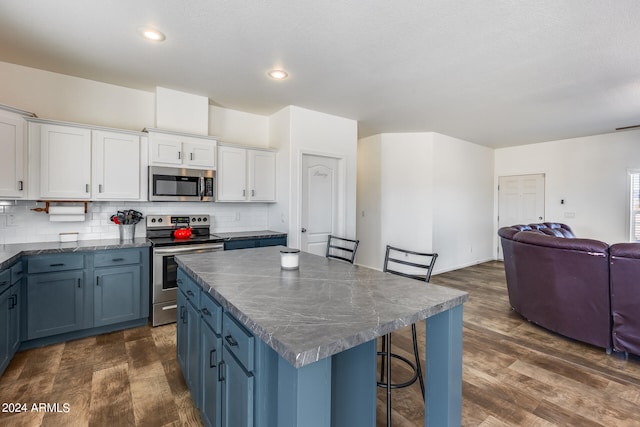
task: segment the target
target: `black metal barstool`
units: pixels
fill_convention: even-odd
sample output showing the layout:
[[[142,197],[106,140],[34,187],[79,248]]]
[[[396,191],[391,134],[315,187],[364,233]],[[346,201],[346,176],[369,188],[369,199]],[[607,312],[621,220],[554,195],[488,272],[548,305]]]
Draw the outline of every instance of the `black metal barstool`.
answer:
[[[417,341],[416,325],[411,324],[415,363],[401,355],[391,352],[391,333],[381,337],[381,350],[377,354],[382,357],[380,369],[380,378],[376,385],[386,388],[387,394],[387,426],[391,426],[391,390],[409,386],[419,380],[424,403],[425,388]],[[429,282],[438,253],[428,253],[409,251],[387,245],[386,250],[383,271],[420,281]],[[400,383],[391,383],[391,358],[395,358],[407,364],[413,372],[412,377],[407,381]]]
[[[327,243],[326,257],[346,261],[353,264],[358,246],[360,240],[355,240],[329,235]]]

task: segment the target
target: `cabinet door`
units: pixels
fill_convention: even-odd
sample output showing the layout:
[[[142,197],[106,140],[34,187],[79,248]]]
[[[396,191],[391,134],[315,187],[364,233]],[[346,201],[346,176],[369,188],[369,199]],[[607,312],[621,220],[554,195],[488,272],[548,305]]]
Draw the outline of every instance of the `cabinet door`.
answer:
[[[245,201],[247,198],[246,173],[246,149],[226,146],[219,146],[218,151],[217,186],[217,201]]]
[[[165,135],[151,134],[149,138],[150,165],[182,165],[182,143],[177,136]]]
[[[94,304],[94,326],[101,326],[138,319],[140,316],[140,293],[141,289],[140,274],[140,265],[129,265],[120,267],[102,268],[96,269],[95,277]]]
[[[199,312],[189,300],[187,304],[187,365],[186,380],[190,390],[192,390],[193,399],[197,407],[201,408],[201,399],[200,386],[201,382],[200,373],[200,323]]]
[[[20,345],[20,309],[21,305],[20,296],[20,289],[22,281],[21,279],[19,282],[13,285],[10,289],[10,296],[11,300],[9,303],[9,353],[10,359],[16,353]]]
[[[116,200],[139,199],[140,195],[140,136],[113,132],[92,131],[92,189],[93,199],[100,200]]]
[[[187,349],[188,337],[187,324],[188,320],[187,313],[187,308],[188,302],[184,293],[180,289],[177,292],[177,335],[176,339],[177,359],[185,380],[187,375]]]
[[[40,196],[44,198],[72,199],[90,199],[91,170],[91,131],[88,129],[54,125],[41,125],[41,181]]]
[[[204,424],[208,427],[219,427],[221,423],[221,412],[222,386],[218,376],[218,371],[222,357],[221,338],[215,334],[211,327],[203,321],[201,323],[201,358],[202,398],[202,402],[201,413]]]
[[[261,201],[263,202],[276,200],[276,152],[254,150],[248,150],[249,190],[248,198],[252,201]]]
[[[24,165],[25,158],[24,121],[21,117],[5,114],[0,114],[0,152],[3,154],[0,157],[0,197],[20,198],[25,197],[24,184],[24,176],[25,172]]]
[[[253,426],[254,392],[254,379],[253,375],[245,371],[242,367],[226,348],[227,347],[223,346],[223,374],[222,425],[225,427],[248,427]]]
[[[9,363],[11,357],[9,348],[10,334],[10,323],[11,313],[10,309],[11,301],[10,292],[8,288],[5,292],[0,293],[0,374],[5,370]]]
[[[27,339],[33,339],[84,329],[84,305],[83,301],[84,291],[84,271],[75,270],[60,272],[29,275],[27,285]]]
[[[215,160],[216,146],[216,142],[212,140],[208,141],[198,141],[194,138],[189,138],[185,137],[183,140],[183,149],[185,154],[184,159],[184,165],[190,167],[196,168],[215,169],[216,165]]]

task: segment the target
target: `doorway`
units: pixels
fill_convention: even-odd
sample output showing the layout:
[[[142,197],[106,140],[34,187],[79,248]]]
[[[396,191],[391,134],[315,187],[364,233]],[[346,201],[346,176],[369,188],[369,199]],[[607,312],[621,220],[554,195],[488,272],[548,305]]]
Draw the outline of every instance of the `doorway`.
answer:
[[[340,159],[332,157],[318,155],[302,154],[302,161],[301,230],[300,248],[304,251],[323,256],[326,252],[326,242],[330,234],[341,234],[340,204],[340,196],[342,189],[342,174],[340,170]]]
[[[545,174],[531,174],[529,175],[505,176],[498,178],[498,228],[511,225],[543,222],[545,217]],[[501,248],[498,243],[498,259],[502,259]]]

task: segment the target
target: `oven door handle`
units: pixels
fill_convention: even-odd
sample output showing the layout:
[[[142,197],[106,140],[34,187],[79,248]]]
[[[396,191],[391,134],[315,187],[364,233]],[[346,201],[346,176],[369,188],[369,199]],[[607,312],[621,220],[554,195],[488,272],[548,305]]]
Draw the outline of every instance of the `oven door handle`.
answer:
[[[223,244],[218,244],[216,245],[208,245],[204,246],[200,245],[190,245],[183,248],[174,248],[176,247],[168,248],[158,248],[154,249],[154,253],[159,255],[170,254],[174,254],[194,252],[205,250],[206,251],[221,251],[225,248]]]

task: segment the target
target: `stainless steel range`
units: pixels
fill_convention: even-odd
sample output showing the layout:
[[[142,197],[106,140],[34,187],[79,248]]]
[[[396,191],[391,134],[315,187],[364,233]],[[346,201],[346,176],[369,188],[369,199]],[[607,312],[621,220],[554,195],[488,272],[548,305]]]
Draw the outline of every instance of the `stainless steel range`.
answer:
[[[146,219],[147,237],[152,244],[153,251],[151,297],[152,302],[151,313],[153,326],[158,326],[176,321],[177,295],[177,266],[174,257],[179,254],[212,252],[224,250],[223,239],[210,234],[210,224],[211,220],[209,215],[186,215],[182,216],[148,215]],[[187,237],[175,237],[189,235],[189,228],[191,236]]]

